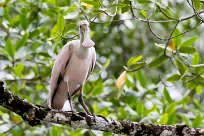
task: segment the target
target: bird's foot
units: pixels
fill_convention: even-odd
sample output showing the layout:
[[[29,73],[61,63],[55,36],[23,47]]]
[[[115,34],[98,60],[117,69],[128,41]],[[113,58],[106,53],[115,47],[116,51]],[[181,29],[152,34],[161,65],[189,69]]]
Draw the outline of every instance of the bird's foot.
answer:
[[[85,118],[85,119],[87,123],[87,125],[91,126],[96,122],[95,115],[84,112],[79,112],[78,115],[79,115],[84,118]]]
[[[77,121],[84,120],[84,119],[82,115],[76,112],[72,111],[71,110],[72,116],[71,114],[71,119],[69,124],[71,127],[71,122],[73,121]]]

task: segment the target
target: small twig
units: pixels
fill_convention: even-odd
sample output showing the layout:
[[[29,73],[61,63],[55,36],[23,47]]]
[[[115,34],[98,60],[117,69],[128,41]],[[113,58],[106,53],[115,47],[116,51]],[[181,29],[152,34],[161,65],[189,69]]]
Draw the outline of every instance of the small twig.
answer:
[[[184,61],[184,64],[190,68],[191,67],[188,61],[184,59],[180,56],[179,52],[176,52],[176,55],[180,58],[183,63]]]
[[[163,11],[159,5],[158,8],[159,6],[159,11],[166,17],[173,20],[178,21],[180,20],[176,18],[173,18],[168,15],[164,12]]]
[[[180,21],[184,21],[194,17],[196,16],[194,13],[193,15],[180,19]],[[197,13],[200,14],[204,13],[204,11],[200,11],[200,12]]]
[[[150,22],[148,21],[149,19],[147,17],[147,24],[150,31],[154,36],[160,40],[166,40],[166,38],[163,38],[156,35],[153,31],[150,25]]]
[[[175,22],[178,20],[147,20],[139,18],[136,20],[148,23],[168,23]],[[130,18],[128,19],[114,20],[110,21],[100,22],[94,22],[94,21],[91,23],[101,24],[114,22],[118,22],[128,20],[133,20],[136,18]],[[195,14],[181,19],[180,18],[180,22],[185,21],[196,16]],[[204,13],[204,11],[202,11],[197,14],[201,14]],[[185,31],[184,33],[186,33]]]
[[[134,13],[132,5],[132,1],[131,0],[129,1],[130,9],[132,14],[132,18],[139,20],[139,19]]]
[[[197,78],[204,73],[204,72],[199,73],[201,74],[196,74],[195,76],[190,79],[184,82],[186,83],[190,82]]]
[[[76,35],[69,37],[67,37],[67,38],[61,35],[60,37],[61,39],[70,40],[74,39],[74,38],[79,36],[79,34],[76,34]]]
[[[91,19],[90,23],[93,23],[100,14],[99,12],[95,17],[92,18],[94,19]]]
[[[172,57],[170,57],[170,61],[176,70],[178,70],[178,69],[175,65],[172,59]]]
[[[87,21],[89,22],[89,20],[87,16],[81,7],[80,8],[80,9]]]
[[[202,22],[201,22],[195,26],[177,35],[173,36],[169,38],[165,38],[159,37],[159,36],[155,34],[150,25],[150,23],[151,22],[147,21],[148,27],[151,32],[154,36],[160,40],[165,40],[163,41],[168,40],[169,40],[177,37],[191,31],[196,28],[202,24]],[[177,23],[178,23],[178,22],[177,21]]]
[[[189,0],[187,0],[187,1],[189,5],[193,10],[195,14],[199,19],[200,20],[203,22],[203,19],[200,15],[200,13],[199,15],[194,7],[194,2],[191,0],[192,3],[191,4]]]
[[[162,79],[160,74],[159,77],[163,85],[167,87],[174,87],[172,86],[167,85]]]
[[[115,12],[112,14],[108,14],[108,16],[114,17],[117,13],[118,8],[119,7],[115,6]],[[118,0],[114,0],[116,1],[116,4],[118,4]],[[109,7],[110,6],[106,7],[109,8]]]
[[[175,24],[174,28],[169,36],[169,37],[164,50],[164,54],[166,55],[166,50],[170,41],[171,38],[179,23],[179,21],[177,21],[176,26]]]

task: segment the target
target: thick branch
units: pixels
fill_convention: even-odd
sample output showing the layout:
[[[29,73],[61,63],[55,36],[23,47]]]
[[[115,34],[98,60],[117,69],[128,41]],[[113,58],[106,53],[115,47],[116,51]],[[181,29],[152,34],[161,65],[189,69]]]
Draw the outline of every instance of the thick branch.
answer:
[[[155,136],[159,135],[164,136],[169,135],[167,136],[186,135],[193,136],[204,135],[204,131],[203,129],[191,128],[185,125],[169,126],[171,125],[160,125],[148,123],[140,123],[128,121],[107,120],[105,117],[99,116],[90,116],[82,112],[73,114],[71,112],[67,112],[52,110],[51,109],[32,104],[21,99],[16,95],[7,90],[3,86],[3,82],[0,82],[0,105],[14,112],[19,115],[32,126],[41,125],[42,122],[48,122],[66,125],[68,125],[73,128],[80,128],[91,129],[110,132],[118,134],[137,135],[155,135]]]

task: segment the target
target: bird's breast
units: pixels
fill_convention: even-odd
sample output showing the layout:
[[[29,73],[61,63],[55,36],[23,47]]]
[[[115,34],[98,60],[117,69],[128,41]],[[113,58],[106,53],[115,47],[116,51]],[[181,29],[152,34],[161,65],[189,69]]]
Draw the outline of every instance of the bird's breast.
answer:
[[[68,66],[67,67],[65,73],[64,80],[68,82],[70,90],[72,87],[73,89],[73,90],[78,88],[79,83],[80,85],[84,85],[85,82],[87,77],[90,65],[91,61],[91,57],[87,56],[89,57],[83,58],[84,59],[79,58],[74,54],[71,58],[71,59]],[[71,89],[70,91],[72,91]]]

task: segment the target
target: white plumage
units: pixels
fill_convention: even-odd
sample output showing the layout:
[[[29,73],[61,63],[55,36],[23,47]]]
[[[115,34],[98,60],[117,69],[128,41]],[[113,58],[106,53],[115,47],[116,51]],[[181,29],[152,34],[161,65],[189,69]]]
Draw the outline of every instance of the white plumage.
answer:
[[[65,110],[69,109],[65,107],[64,104],[67,105],[67,100],[69,101],[70,107],[73,112],[73,109],[71,101],[71,97],[76,94],[79,93],[79,101],[87,113],[90,114],[89,110],[88,109],[83,100],[82,94],[83,92],[83,87],[89,76],[94,67],[96,59],[96,55],[95,48],[93,47],[95,43],[89,38],[89,24],[86,20],[80,22],[79,25],[80,36],[80,40],[74,40],[69,42],[63,47],[61,51],[58,55],[55,61],[52,71],[52,73],[50,85],[50,90],[48,96],[48,106],[51,108],[61,110]]]

